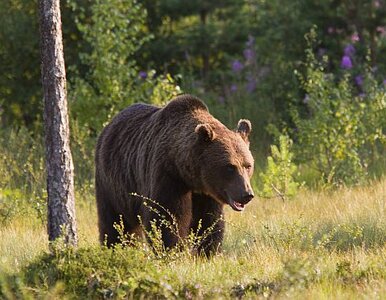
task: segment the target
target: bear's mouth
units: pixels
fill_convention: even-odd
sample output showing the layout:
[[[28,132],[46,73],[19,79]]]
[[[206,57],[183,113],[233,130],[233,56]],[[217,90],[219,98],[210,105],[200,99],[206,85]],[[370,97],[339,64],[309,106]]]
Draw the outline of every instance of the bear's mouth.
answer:
[[[231,198],[227,192],[225,191],[226,198],[226,202],[234,211],[238,211],[239,212],[244,210],[245,204],[243,203],[241,203],[232,199]]]
[[[245,204],[243,204],[239,202],[229,199],[228,203],[231,207],[233,210],[238,211],[239,211],[239,212],[244,210]]]

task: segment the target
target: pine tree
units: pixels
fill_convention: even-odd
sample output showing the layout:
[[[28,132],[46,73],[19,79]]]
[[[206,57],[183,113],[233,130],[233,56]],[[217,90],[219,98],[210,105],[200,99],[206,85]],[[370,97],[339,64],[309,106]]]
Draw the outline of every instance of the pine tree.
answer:
[[[66,91],[66,77],[64,61],[61,23],[60,0],[40,0],[39,10],[40,16],[41,60],[42,81],[44,100],[44,121],[46,152],[47,186],[48,198],[48,232],[49,240],[53,241],[62,235],[66,244],[77,245],[77,234],[75,218],[74,193],[73,165],[69,142],[69,126]]]

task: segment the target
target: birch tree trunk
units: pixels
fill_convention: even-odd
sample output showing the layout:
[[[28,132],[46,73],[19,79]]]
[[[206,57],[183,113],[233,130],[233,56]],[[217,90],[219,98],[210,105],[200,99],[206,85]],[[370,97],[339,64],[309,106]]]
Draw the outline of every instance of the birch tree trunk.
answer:
[[[52,241],[63,235],[66,244],[77,245],[77,233],[75,216],[73,170],[73,165],[69,142],[70,141],[66,89],[66,77],[63,52],[60,6],[60,0],[39,0],[40,31],[41,43],[41,64],[42,80],[44,100],[44,120],[46,155],[47,183],[48,201],[48,232],[49,240]]]

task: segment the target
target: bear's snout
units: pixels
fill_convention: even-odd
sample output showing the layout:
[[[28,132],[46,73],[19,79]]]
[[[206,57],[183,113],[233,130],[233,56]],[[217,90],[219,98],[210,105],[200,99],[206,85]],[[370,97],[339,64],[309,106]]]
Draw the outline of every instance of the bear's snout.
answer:
[[[248,190],[250,191],[245,192],[243,196],[242,197],[243,203],[246,204],[251,201],[254,197],[254,194],[252,190]]]
[[[234,209],[236,211],[240,211],[244,210],[245,205],[249,203],[254,197],[254,194],[251,188],[248,189],[240,193],[238,193],[238,196],[232,197],[232,193],[230,193],[226,192],[227,197],[227,201],[226,203],[230,205],[232,209]]]

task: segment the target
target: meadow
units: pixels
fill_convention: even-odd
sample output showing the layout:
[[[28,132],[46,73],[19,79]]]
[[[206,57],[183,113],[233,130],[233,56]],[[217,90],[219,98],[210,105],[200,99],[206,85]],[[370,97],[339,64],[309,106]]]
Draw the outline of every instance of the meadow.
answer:
[[[385,299],[386,292],[386,179],[372,182],[364,187],[340,188],[332,191],[324,191],[301,189],[294,198],[283,202],[280,198],[264,199],[255,199],[243,213],[237,213],[226,208],[226,234],[222,253],[208,259],[191,255],[186,251],[156,255],[146,247],[121,247],[111,250],[100,246],[98,240],[96,211],[92,189],[77,192],[77,219],[79,235],[79,249],[68,249],[58,242],[49,252],[45,223],[39,216],[36,209],[15,217],[0,227],[0,298],[11,299],[80,299],[84,298],[143,299],[147,298],[206,299],[256,298],[291,299]]]

